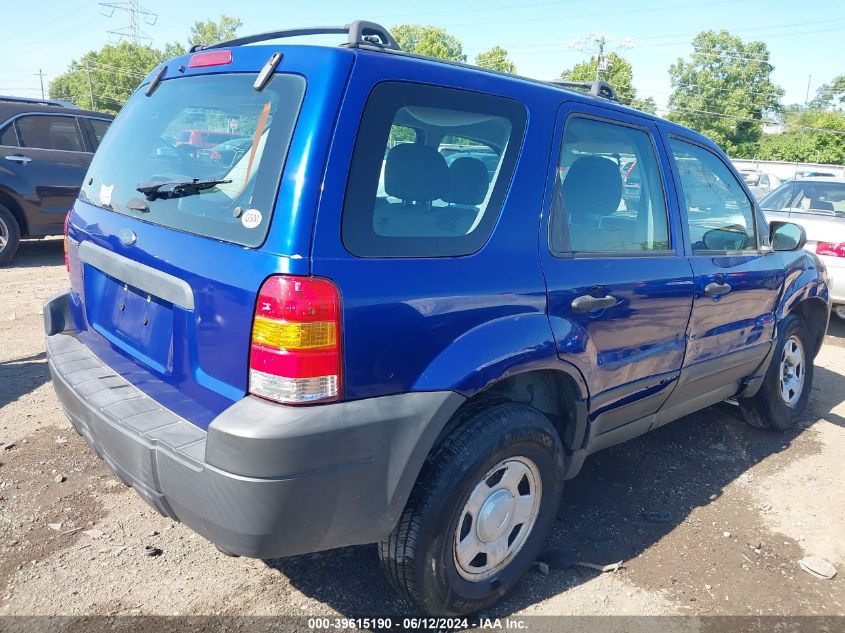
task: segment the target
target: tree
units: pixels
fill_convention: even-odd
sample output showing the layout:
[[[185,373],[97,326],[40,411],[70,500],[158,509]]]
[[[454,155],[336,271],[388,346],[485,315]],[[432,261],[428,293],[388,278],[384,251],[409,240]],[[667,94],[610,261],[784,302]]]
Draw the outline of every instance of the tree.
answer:
[[[769,52],[764,42],[754,41],[747,43],[725,30],[700,32],[692,41],[693,52],[689,60],[679,59],[669,69],[673,91],[669,99],[670,119],[697,130],[713,139],[727,152],[734,157],[750,157],[754,155],[762,134],[761,125],[767,114],[775,113],[781,110],[780,100],[785,92],[773,83],[770,77],[774,67],[769,63]]]
[[[417,54],[451,61],[466,62],[467,58],[463,51],[461,41],[449,34],[443,28],[427,25],[402,24],[392,28],[391,32],[397,42],[403,50]]]
[[[778,134],[766,134],[761,138],[756,158],[763,160],[781,160],[793,162],[813,162],[829,164],[845,164],[845,112],[836,110],[828,110],[816,108],[790,107],[784,117],[785,132]]]
[[[481,53],[476,56],[475,64],[480,67],[507,73],[516,74],[516,66],[508,57],[507,51],[501,47],[496,46],[486,51]]]
[[[656,113],[656,105],[653,98],[641,99],[637,98],[637,92],[633,85],[633,71],[631,63],[614,51],[605,56],[607,63],[607,69],[601,72],[601,79],[607,82],[613,87],[622,103],[652,114]],[[588,60],[577,64],[561,73],[561,79],[568,81],[585,82],[591,82],[595,79],[598,66],[598,57],[593,57]]]
[[[191,33],[189,39],[189,46],[202,45],[208,45],[234,38],[239,30],[242,26],[242,22],[240,19],[225,15],[221,15],[219,21],[208,20],[203,22],[199,21],[195,22],[191,28]]]
[[[49,97],[73,102],[81,107],[111,113],[116,113],[148,73],[166,58],[164,52],[150,47],[124,42],[116,45],[108,44],[98,51],[90,51],[81,58],[71,62],[67,72],[58,76],[49,84]]]
[[[834,108],[845,107],[845,74],[836,76],[829,84],[824,84],[817,89],[816,95],[810,105],[815,108]]]

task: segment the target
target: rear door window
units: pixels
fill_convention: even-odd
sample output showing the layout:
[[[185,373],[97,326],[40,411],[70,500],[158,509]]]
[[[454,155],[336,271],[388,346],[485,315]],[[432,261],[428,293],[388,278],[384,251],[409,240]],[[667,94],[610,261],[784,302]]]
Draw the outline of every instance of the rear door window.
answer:
[[[13,123],[10,123],[0,130],[0,146],[18,147],[18,142],[17,137]]]
[[[96,151],[110,125],[110,121],[101,119],[87,118],[84,119],[91,129],[91,139],[94,151]]]
[[[346,248],[355,255],[367,257],[431,257],[464,255],[477,251],[488,238],[501,211],[506,191],[513,173],[525,124],[525,109],[520,103],[509,99],[448,88],[386,81],[372,91],[365,107],[353,154],[342,217],[342,236]]]
[[[112,123],[93,160],[80,196],[82,200],[120,213],[179,230],[247,246],[259,246],[266,238],[285,160],[305,90],[305,80],[299,75],[277,74],[261,92],[253,89],[255,74],[240,73],[196,76],[165,80],[149,98],[141,89],[133,95]]]
[[[26,148],[83,152],[85,149],[80,129],[75,117],[69,116],[37,115],[21,116],[16,122],[21,145]]]
[[[686,210],[686,218],[693,252],[758,251],[754,208],[735,175],[717,155],[701,146],[672,137],[669,142],[679,176],[683,202]]]

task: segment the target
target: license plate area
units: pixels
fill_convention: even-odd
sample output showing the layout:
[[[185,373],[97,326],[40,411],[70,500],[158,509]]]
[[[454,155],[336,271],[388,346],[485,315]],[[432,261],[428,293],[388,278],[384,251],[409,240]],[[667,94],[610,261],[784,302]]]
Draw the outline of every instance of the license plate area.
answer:
[[[171,374],[173,370],[173,345],[174,311],[173,304],[110,276],[95,268],[88,266],[85,274],[86,302],[89,322],[92,328],[117,347],[161,374]]]

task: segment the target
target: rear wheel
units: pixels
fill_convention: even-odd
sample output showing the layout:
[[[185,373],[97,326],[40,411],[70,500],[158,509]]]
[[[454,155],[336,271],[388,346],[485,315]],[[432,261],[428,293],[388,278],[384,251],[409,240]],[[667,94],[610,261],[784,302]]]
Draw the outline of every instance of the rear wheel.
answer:
[[[0,204],[0,266],[8,263],[17,251],[20,240],[20,230],[17,221],[12,213],[4,206]]]
[[[842,305],[837,305],[833,307],[833,312],[839,319],[845,320],[845,304],[840,304]]]
[[[780,324],[777,346],[760,390],[751,398],[740,398],[739,403],[744,418],[750,425],[760,428],[786,430],[795,426],[806,408],[812,386],[813,374],[813,363],[809,333],[803,319],[796,315],[790,315]]]
[[[389,537],[378,545],[382,565],[392,584],[423,612],[435,615],[468,615],[485,609],[500,599],[527,571],[548,538],[560,499],[564,472],[564,451],[557,433],[543,414],[527,405],[504,402],[478,412],[444,440],[427,461],[397,526]]]

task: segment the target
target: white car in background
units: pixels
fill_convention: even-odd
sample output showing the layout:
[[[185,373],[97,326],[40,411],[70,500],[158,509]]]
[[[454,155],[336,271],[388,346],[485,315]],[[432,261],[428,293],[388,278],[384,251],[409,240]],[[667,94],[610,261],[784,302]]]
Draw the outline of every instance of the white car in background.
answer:
[[[773,174],[758,170],[745,169],[739,171],[742,177],[757,200],[761,200],[780,186],[784,181]]]
[[[817,254],[827,267],[834,313],[841,319],[845,319],[845,178],[835,177],[804,177],[785,183],[761,201],[760,205],[769,221],[781,220],[799,224],[805,229],[807,236],[806,250]]]

